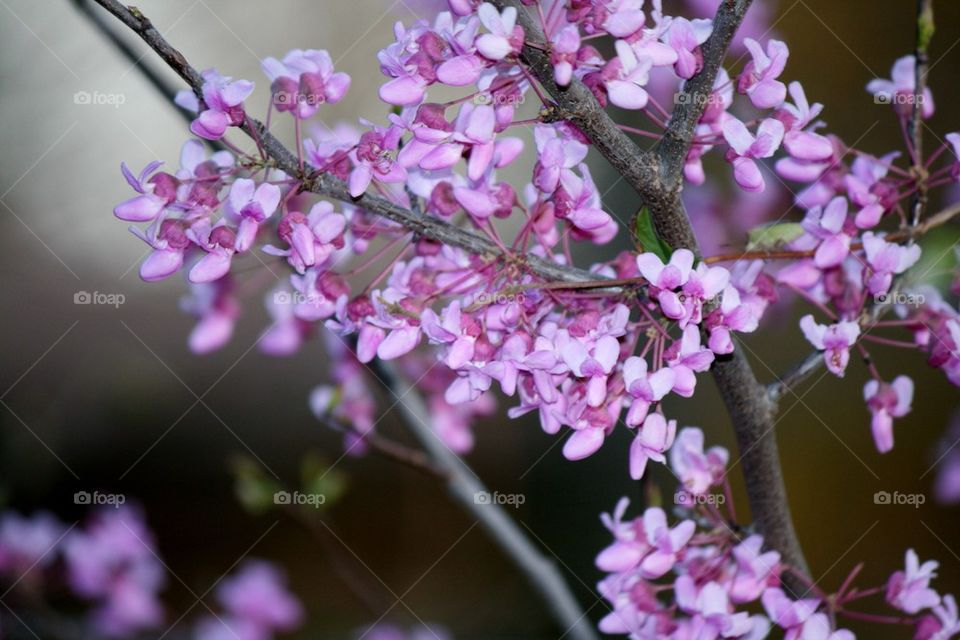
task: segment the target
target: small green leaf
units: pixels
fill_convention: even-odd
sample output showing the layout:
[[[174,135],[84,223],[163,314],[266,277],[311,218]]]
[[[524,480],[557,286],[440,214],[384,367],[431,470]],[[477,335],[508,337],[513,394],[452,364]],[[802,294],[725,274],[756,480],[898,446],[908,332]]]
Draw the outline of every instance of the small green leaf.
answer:
[[[635,218],[635,238],[639,249],[643,252],[653,253],[659,257],[664,263],[668,262],[673,250],[672,248],[657,235],[649,209],[645,205],[638,212]]]
[[[315,452],[308,452],[304,457],[301,463],[301,475],[303,490],[308,495],[323,496],[321,504],[328,507],[338,501],[346,491],[347,485],[346,475],[339,471],[331,468],[327,461],[321,456]]]
[[[800,223],[778,223],[759,226],[749,231],[748,240],[747,251],[764,250],[770,250],[780,248],[802,235],[804,231]]]
[[[250,513],[257,515],[267,512],[275,506],[275,494],[282,490],[282,486],[264,473],[262,466],[254,460],[245,456],[237,456],[231,462],[231,467],[234,477],[234,490],[239,503]]]

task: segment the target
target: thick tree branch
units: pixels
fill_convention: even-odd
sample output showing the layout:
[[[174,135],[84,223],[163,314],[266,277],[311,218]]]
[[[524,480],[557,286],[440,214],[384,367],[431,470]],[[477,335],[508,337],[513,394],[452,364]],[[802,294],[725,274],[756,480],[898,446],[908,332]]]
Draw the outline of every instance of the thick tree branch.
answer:
[[[546,39],[540,26],[517,0],[496,0],[495,5],[516,7],[527,39],[538,46],[524,46],[521,56],[556,102],[561,116],[578,126],[610,163],[630,183],[650,209],[658,234],[674,248],[686,248],[699,255],[699,246],[680,197],[683,165],[697,124],[707,105],[717,74],[729,45],[752,0],[724,0],[719,7],[711,36],[703,46],[704,66],[684,87],[685,100],[679,100],[666,133],[651,152],[644,152],[620,131],[587,88],[575,79],[566,90],[556,86],[548,53],[543,49]],[[769,546],[779,551],[785,561],[806,574],[808,569],[792,523],[773,425],[777,407],[756,377],[740,348],[730,356],[717,361],[711,369],[732,420],[738,443],[752,513]]]

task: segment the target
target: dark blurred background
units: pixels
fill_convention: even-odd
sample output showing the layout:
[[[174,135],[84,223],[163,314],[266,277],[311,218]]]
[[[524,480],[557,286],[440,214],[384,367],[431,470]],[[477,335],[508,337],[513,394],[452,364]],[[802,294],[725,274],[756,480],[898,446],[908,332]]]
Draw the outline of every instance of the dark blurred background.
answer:
[[[304,450],[316,450],[332,461],[340,457],[340,437],[321,426],[308,412],[307,393],[328,377],[329,361],[314,340],[294,358],[277,361],[251,348],[267,321],[257,300],[247,306],[230,347],[208,357],[192,356],[185,343],[194,320],[176,309],[186,285],[176,278],[150,286],[137,279],[136,266],[145,249],[110,212],[129,192],[118,170],[122,159],[137,170],[155,158],[175,164],[186,132],[182,121],[145,80],[66,0],[0,0],[0,276],[2,368],[0,372],[0,480],[7,506],[26,512],[45,507],[71,523],[84,513],[72,500],[75,490],[119,492],[143,504],[167,565],[196,593],[204,592],[244,553],[279,561],[309,611],[309,624],[298,637],[340,637],[375,619],[335,576],[331,556],[301,526],[278,515],[248,516],[235,499],[227,462],[236,452],[254,456],[285,481],[295,482]],[[942,562],[937,586],[944,592],[960,592],[959,508],[933,504],[934,454],[958,398],[955,388],[915,354],[876,348],[877,363],[883,375],[910,374],[918,386],[912,414],[896,423],[897,447],[884,457],[875,453],[861,391],[865,376],[856,361],[843,381],[817,374],[784,404],[777,430],[793,512],[814,576],[826,591],[834,590],[857,561],[867,561],[861,584],[875,584],[901,565],[906,547]],[[349,483],[346,497],[322,517],[341,542],[335,552],[369,566],[366,579],[392,603],[377,577],[402,598],[419,619],[441,622],[462,638],[554,638],[559,636],[531,589],[478,527],[454,545],[474,521],[451,503],[435,480],[370,455],[338,462]],[[376,51],[391,41],[394,21],[411,21],[426,3],[381,0],[248,2],[221,0],[141,0],[139,6],[194,65],[258,81],[258,91],[248,104],[265,105],[267,84],[259,70],[259,59],[298,47],[326,48],[354,83],[345,101],[322,111],[324,123],[365,117],[382,122]],[[592,617],[600,617],[593,557],[610,539],[597,518],[623,495],[641,495],[626,473],[627,434],[619,433],[596,455],[578,464],[563,461],[556,438],[543,434],[534,420],[509,421],[499,414],[476,426],[477,448],[467,458],[493,490],[525,493],[526,503],[513,513],[557,561]],[[830,131],[874,154],[900,148],[900,135],[890,108],[875,105],[863,88],[872,77],[888,77],[892,61],[912,50],[914,1],[781,0],[772,12],[773,30],[791,46],[786,78],[801,80],[811,101],[823,101]],[[927,132],[929,149],[959,124],[960,4],[939,1],[931,80],[938,111]],[[801,309],[786,307],[769,317],[765,332],[746,338],[761,378],[770,379],[809,351],[795,323]],[[708,376],[694,401],[668,401],[667,412],[682,424],[703,426],[709,441],[734,448],[729,424]],[[599,162],[592,163],[607,209],[625,219],[635,210],[634,195]],[[878,490],[924,493],[928,498],[921,508],[874,505]],[[932,239],[940,260],[931,273],[950,273],[956,229]],[[121,307],[73,304],[77,291],[124,294]],[[172,576],[165,597],[176,617],[195,600]],[[769,173],[772,214],[787,212],[790,195]],[[122,105],[75,103],[78,91],[122,96]],[[394,415],[387,415],[377,428],[402,440]],[[406,624],[416,621],[402,605],[388,618]],[[733,473],[742,518],[748,509],[738,475]],[[668,496],[673,487],[666,473],[653,474]],[[731,206],[723,216],[756,215]],[[134,42],[149,64],[157,66],[154,56]],[[875,627],[862,637],[888,637]]]

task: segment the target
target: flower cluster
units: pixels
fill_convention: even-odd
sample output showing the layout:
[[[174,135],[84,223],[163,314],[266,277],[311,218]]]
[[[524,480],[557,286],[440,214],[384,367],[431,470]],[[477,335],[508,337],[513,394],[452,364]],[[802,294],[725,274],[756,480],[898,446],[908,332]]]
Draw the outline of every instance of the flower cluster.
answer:
[[[915,199],[960,177],[960,133],[946,135],[947,142],[924,159],[905,135],[906,153],[869,154],[824,131],[823,104],[810,102],[800,82],[784,77],[790,53],[786,43],[761,35],[739,39],[745,65],[720,67],[709,96],[689,94],[685,84],[704,68],[704,45],[714,30],[710,19],[666,15],[660,0],[580,0],[523,3],[530,14],[474,0],[454,0],[432,20],[394,26],[394,41],[378,53],[385,118],[313,131],[303,123],[343,98],[351,82],[325,51],[297,49],[262,63],[272,91],[267,120],[277,111],[295,119],[297,171],[280,172],[245,109],[254,84],[206,71],[201,95],[181,94],[177,102],[197,112],[192,132],[227,148],[208,157],[200,140],[184,143],[178,171],[168,173],[155,161],[138,174],[121,167],[135,195],[114,210],[151,249],[139,272],[147,282],[184,272],[192,290],[182,306],[199,320],[188,341],[194,352],[209,353],[227,344],[249,293],[264,298],[271,321],[258,344],[269,355],[288,356],[322,333],[331,359],[331,384],[316,388],[309,402],[317,417],[345,434],[345,450],[362,454],[378,420],[364,364],[394,360],[426,396],[437,435],[458,454],[472,449],[476,419],[492,413],[496,395],[509,399],[509,417],[535,413],[544,432],[564,435],[563,456],[576,461],[595,454],[617,427],[632,433],[625,468],[633,479],[643,478],[650,461],[670,464],[694,499],[722,480],[726,452],[704,449],[700,431],[678,428],[662,407],[666,397],[694,397],[699,375],[736,350],[738,335],[756,331],[777,299],[807,304],[798,331],[822,357],[828,371],[841,378],[858,354],[871,375],[862,391],[878,451],[894,447],[893,421],[910,412],[915,385],[905,375],[882,374],[869,349],[872,344],[920,350],[960,386],[960,314],[950,296],[904,276],[921,259]],[[713,149],[730,165],[734,182],[752,198],[764,197],[770,178],[803,185],[793,199],[803,218],[752,229],[750,246],[734,254],[704,257],[662,241],[642,210],[636,217],[637,248],[575,270],[576,242],[602,246],[616,239],[622,221],[606,208],[586,162],[591,141],[543,91],[553,85],[585,88],[601,106],[636,111],[633,125],[616,125],[628,135],[659,139],[669,124],[664,101],[705,100],[684,164],[684,179],[694,186],[708,181],[703,159]],[[623,503],[606,522],[620,545],[600,556],[611,576],[602,586],[617,614],[603,629],[646,637],[761,637],[772,622],[793,637],[844,639],[848,632],[832,630],[823,599],[790,601],[779,588],[779,558],[761,552],[762,539],[733,539],[721,531],[697,533],[698,520],[669,527],[661,510],[625,523]],[[923,101],[919,116],[933,116],[932,93],[915,91],[913,57],[896,61],[891,78],[867,85],[877,103],[889,103],[904,132],[913,113],[906,98]],[[393,206],[469,232],[497,253],[442,244],[364,208],[374,195]],[[526,61],[530,50],[547,52],[554,77],[538,80]],[[653,582],[673,572],[676,608],[661,606]],[[286,268],[288,279],[246,277],[241,264]],[[249,154],[227,140],[233,126],[245,129],[257,145]],[[310,194],[318,178],[337,186],[339,205]],[[933,610],[942,630],[951,628],[952,599]],[[768,616],[749,615],[733,607],[760,600]],[[571,274],[563,281],[546,278],[534,263]],[[910,339],[879,334],[907,330]],[[459,96],[441,103],[430,93]]]
[[[272,565],[264,561],[252,561],[247,562],[217,586],[216,598],[225,611],[220,615],[214,614],[205,617],[198,622],[194,638],[198,640],[224,640],[228,638],[238,638],[242,640],[269,640],[277,632],[290,631],[300,626],[303,618],[302,606],[298,599],[287,591],[282,573]]]
[[[0,519],[0,575],[14,587],[25,581],[37,593],[57,583],[64,577],[72,595],[93,606],[90,623],[99,633],[107,637],[129,637],[159,626],[166,616],[158,595],[166,581],[166,572],[156,553],[153,538],[138,509],[128,506],[95,511],[83,528],[69,528],[51,514],[41,512],[29,517],[7,511]]]
[[[654,505],[632,520],[626,518],[629,499],[621,498],[612,514],[603,514],[601,518],[614,541],[597,555],[596,567],[607,574],[597,588],[612,610],[600,621],[600,631],[640,639],[740,638],[754,640],[764,638],[777,626],[789,638],[812,640],[854,640],[853,632],[835,627],[837,618],[859,619],[849,603],[883,593],[887,604],[905,617],[878,618],[886,623],[914,625],[917,638],[946,640],[960,633],[956,602],[952,595],[941,595],[929,585],[939,564],[933,560],[921,563],[913,549],[906,551],[906,569],[893,572],[886,585],[862,590],[851,586],[860,568],[854,570],[835,594],[826,594],[814,584],[807,584],[805,594],[790,590],[800,574],[782,561],[779,553],[765,549],[762,535],[743,535],[735,523],[726,476],[727,450],[716,446],[704,452],[704,435],[699,428],[682,429],[670,454],[670,468],[681,483],[674,500],[680,521],[671,525],[664,510]]]
[[[119,638],[141,637],[142,633],[158,630],[168,617],[158,594],[166,584],[167,570],[157,551],[153,536],[138,508],[123,505],[118,508],[105,508],[92,512],[84,527],[69,528],[51,514],[42,512],[26,517],[11,511],[0,516],[0,579],[9,584],[6,593],[16,598],[16,591],[30,594],[51,593],[58,584],[65,582],[72,596],[93,606],[89,622],[98,637]],[[262,561],[249,561],[236,572],[226,577],[217,585],[216,596],[224,610],[222,614],[206,616],[197,621],[194,637],[200,640],[218,640],[229,638],[244,640],[270,640],[276,632],[293,630],[301,624],[303,615],[301,603],[285,589],[282,574],[274,566]]]
[[[422,359],[426,343],[447,373],[431,377],[430,402],[443,417],[448,442],[462,452],[470,447],[469,419],[485,411],[456,408],[490,401],[492,388],[518,398],[512,417],[536,410],[545,432],[571,431],[563,455],[574,460],[592,455],[620,421],[637,432],[629,457],[630,474],[639,478],[648,460],[661,461],[676,430],[659,405],[669,393],[692,397],[698,374],[735,349],[734,333],[754,331],[780,290],[797,295],[828,316],[825,323],[804,315],[800,328],[834,375],[843,376],[854,347],[867,357],[866,342],[891,340],[872,333],[887,325],[914,329],[915,344],[956,381],[960,363],[951,347],[960,333],[954,308],[934,294],[896,321],[883,321],[875,311],[900,292],[900,277],[920,259],[920,248],[879,229],[916,189],[912,172],[896,166],[896,152],[879,158],[858,150],[849,168],[843,163],[850,151],[835,137],[820,133],[822,105],[809,103],[801,83],[781,81],[790,52],[782,41],[741,40],[750,58],[738,73],[721,68],[696,131],[684,172],[690,183],[704,182],[703,155],[721,147],[739,185],[748,192],[764,190],[762,160],[786,151],[774,166],[780,177],[809,184],[795,199],[806,212],[801,224],[776,225],[760,249],[780,248],[796,257],[787,264],[744,257],[728,268],[701,261],[686,249],[624,254],[589,267],[597,278],[629,279],[632,285],[607,294],[558,288],[524,269],[524,254],[569,266],[573,240],[604,244],[616,237],[619,224],[604,206],[585,161],[590,141],[572,124],[549,116],[551,107],[518,57],[524,45],[549,47],[560,86],[581,81],[601,103],[642,111],[656,127],[665,112],[654,96],[681,88],[702,66],[701,46],[713,29],[710,20],[667,16],[657,0],[646,13],[641,2],[554,2],[540,17],[548,45],[529,43],[515,7],[498,11],[491,3],[453,2],[431,22],[395,26],[396,41],[380,52],[381,99],[395,109],[384,124],[336,127],[296,141],[302,164],[345,181],[352,197],[373,191],[403,206],[470,227],[502,248],[503,258],[491,259],[410,236],[407,230],[348,203],[336,206],[300,193],[300,179],[269,168],[268,158],[219,152],[208,158],[197,140],[186,142],[175,174],[152,162],[137,176],[122,167],[137,195],[115,208],[118,218],[150,225],[133,231],[153,249],[141,267],[141,277],[154,282],[185,268],[194,291],[183,307],[200,319],[189,341],[195,352],[211,352],[228,342],[241,309],[234,283],[234,260],[259,252],[285,260],[292,273],[288,284],[265,293],[272,323],[260,344],[267,353],[285,356],[296,352],[319,322],[356,346],[356,361]],[[322,50],[296,50],[262,64],[271,84],[271,108],[304,121],[343,97],[351,82]],[[245,126],[244,102],[254,85],[208,71],[200,102],[183,93],[179,99],[199,112],[193,130],[222,135],[228,126]],[[884,379],[874,365],[864,393],[879,451],[893,447],[892,420],[909,412],[913,384],[903,376]],[[318,415],[334,410],[357,419],[348,450],[374,425],[349,354],[335,373],[342,395],[321,390],[312,403]],[[516,187],[498,178],[498,170],[515,163],[524,148],[524,130],[532,131],[536,158],[527,183]],[[896,63],[893,81],[873,81],[868,88],[878,96],[910,91],[906,58]],[[466,96],[443,103],[429,101],[432,86],[469,87]],[[518,232],[508,241],[494,224],[495,219],[517,219]],[[357,276],[391,256],[388,265],[358,290]],[[585,41],[602,37],[615,41],[609,59]],[[528,96],[541,107],[534,119],[517,117]],[[745,105],[768,115],[745,121],[734,115]],[[933,187],[953,172],[954,162],[930,175]],[[347,270],[358,254],[369,254],[360,266]]]

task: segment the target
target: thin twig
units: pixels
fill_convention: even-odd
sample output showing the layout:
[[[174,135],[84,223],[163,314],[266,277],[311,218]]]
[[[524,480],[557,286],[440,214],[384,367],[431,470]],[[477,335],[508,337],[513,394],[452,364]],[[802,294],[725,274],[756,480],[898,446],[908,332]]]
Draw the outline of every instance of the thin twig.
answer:
[[[911,203],[911,219],[907,227],[887,235],[885,239],[889,241],[906,240],[911,243],[929,231],[950,221],[960,213],[960,202],[955,204],[924,220],[928,202],[927,193],[929,176],[923,162],[923,125],[922,121],[923,95],[927,85],[928,55],[929,44],[934,32],[933,0],[917,0],[917,23],[915,51],[915,84],[913,108],[907,128],[913,155],[912,175],[917,182],[917,189]],[[813,352],[767,387],[768,395],[773,401],[781,397],[819,369],[824,363],[820,352]],[[890,305],[880,305],[875,303],[868,309],[868,317],[872,323],[881,318]],[[891,291],[897,292],[906,274],[899,274],[891,286]]]
[[[417,438],[436,464],[449,472],[447,487],[453,498],[477,520],[497,543],[523,571],[529,582],[551,609],[555,619],[563,626],[564,636],[576,640],[597,640],[597,636],[590,620],[573,595],[556,564],[547,557],[532,543],[527,535],[500,506],[482,498],[489,495],[488,490],[467,463],[449,449],[431,427],[432,417],[420,393],[398,373],[392,363],[375,361],[375,372],[396,396],[403,399],[398,405],[405,419],[406,426]]]

